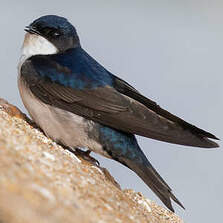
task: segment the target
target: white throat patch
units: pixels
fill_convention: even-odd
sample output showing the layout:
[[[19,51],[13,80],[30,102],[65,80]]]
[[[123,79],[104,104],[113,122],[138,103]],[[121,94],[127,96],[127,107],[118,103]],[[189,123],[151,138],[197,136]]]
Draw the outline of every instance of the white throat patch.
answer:
[[[22,53],[19,64],[22,65],[23,62],[30,57],[36,55],[45,55],[56,54],[58,51],[58,49],[49,41],[43,37],[39,35],[34,34],[26,33],[22,48]]]

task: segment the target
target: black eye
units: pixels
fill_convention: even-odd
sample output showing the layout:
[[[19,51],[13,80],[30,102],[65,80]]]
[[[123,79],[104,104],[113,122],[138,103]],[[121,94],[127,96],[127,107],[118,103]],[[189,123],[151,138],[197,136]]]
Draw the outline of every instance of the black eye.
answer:
[[[61,35],[62,34],[57,31],[55,31],[51,34],[55,37],[57,37]]]
[[[55,38],[60,36],[61,34],[57,29],[49,27],[44,27],[46,28],[42,29],[42,34],[43,32],[44,36],[48,37],[52,37],[50,38],[54,37]]]

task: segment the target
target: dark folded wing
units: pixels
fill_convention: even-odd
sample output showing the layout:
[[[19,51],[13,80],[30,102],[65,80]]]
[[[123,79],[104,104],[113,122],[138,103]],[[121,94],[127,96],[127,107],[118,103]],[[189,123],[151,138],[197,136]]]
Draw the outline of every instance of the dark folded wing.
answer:
[[[153,111],[157,114],[165,118],[178,124],[184,129],[186,129],[190,131],[195,134],[200,135],[200,136],[214,139],[219,140],[216,136],[191,124],[178,117],[163,109],[155,102],[149,99],[142,95],[135,89],[127,83],[119,78],[115,76],[115,89],[121,93],[136,100],[144,105]]]
[[[61,83],[55,82],[48,76],[38,75],[43,74],[44,70],[42,67],[40,73],[37,67],[33,67],[31,59],[22,66],[21,76],[29,87],[34,95],[46,103],[71,112],[100,123],[123,131],[151,138],[167,142],[185,145],[210,148],[215,147],[219,145],[207,138],[216,138],[211,134],[206,132],[191,125],[162,109],[153,102],[139,94],[134,88],[119,79],[116,80],[116,89],[108,85],[91,89],[77,89],[70,87],[66,87]],[[124,88],[129,89],[124,91]]]

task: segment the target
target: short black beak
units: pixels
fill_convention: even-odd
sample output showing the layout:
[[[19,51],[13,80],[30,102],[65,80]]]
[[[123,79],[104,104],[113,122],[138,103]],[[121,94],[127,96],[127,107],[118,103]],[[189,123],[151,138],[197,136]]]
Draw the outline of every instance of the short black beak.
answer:
[[[36,34],[40,35],[40,34],[34,27],[30,26],[26,26],[24,30],[27,32],[32,34]]]

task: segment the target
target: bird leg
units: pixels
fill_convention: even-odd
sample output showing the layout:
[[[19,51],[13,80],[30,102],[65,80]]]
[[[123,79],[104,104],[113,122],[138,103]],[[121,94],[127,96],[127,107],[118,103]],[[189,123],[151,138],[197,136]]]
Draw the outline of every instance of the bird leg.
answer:
[[[78,148],[75,148],[75,151],[71,151],[76,155],[79,155],[80,156],[85,160],[90,162],[95,165],[100,166],[100,165],[99,161],[94,158],[91,156],[90,155],[91,151],[90,150],[84,151]]]

